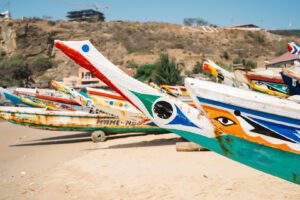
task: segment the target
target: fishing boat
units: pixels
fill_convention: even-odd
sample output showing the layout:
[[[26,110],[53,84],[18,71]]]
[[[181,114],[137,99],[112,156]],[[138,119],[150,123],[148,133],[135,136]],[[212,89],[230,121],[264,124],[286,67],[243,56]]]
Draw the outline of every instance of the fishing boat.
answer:
[[[187,78],[184,83],[198,108],[203,110],[205,114],[216,128],[219,134],[218,141],[224,147],[221,149],[222,154],[226,154],[236,160],[245,159],[247,165],[251,166],[271,174],[276,175],[293,182],[299,183],[300,170],[298,166],[300,162],[300,104],[285,99],[281,99],[271,96],[265,94],[248,91],[237,88],[233,88],[220,84],[192,79]]]
[[[286,97],[290,96],[289,89],[287,85],[282,77],[279,73],[273,73],[275,72],[269,70],[265,70],[265,71],[252,72],[248,72],[246,75],[247,78],[250,86],[252,90],[277,96],[282,97]]]
[[[46,94],[42,94],[24,91],[22,90],[17,90],[16,89],[15,94],[19,96],[22,101],[27,104],[30,104],[34,106],[40,105],[40,107],[44,107],[49,109],[52,110],[60,110],[73,111],[77,111],[90,112],[90,110],[85,107],[83,107],[75,101],[71,99],[65,97],[61,98],[62,97],[51,96]]]
[[[48,130],[65,131],[88,131],[92,132],[91,137],[94,142],[106,141],[107,136],[114,134],[125,133],[141,132],[150,133],[163,133],[167,132],[167,131],[158,127],[154,124],[150,122],[141,124],[137,123],[133,121],[125,120],[120,119],[103,114],[91,114],[79,111],[51,111],[39,108],[13,107],[0,107],[0,118],[8,121],[12,123],[31,127],[36,128]]]
[[[295,66],[288,68],[282,70],[284,71],[280,72],[280,73],[282,77],[288,88],[290,96],[291,95],[300,95],[300,65],[295,65]]]
[[[300,53],[300,48],[293,42],[289,43],[288,43],[287,47],[288,45],[288,51],[293,54],[299,55]]]
[[[1,100],[7,99],[8,100],[13,104],[17,106],[23,106],[34,107],[38,108],[43,107],[42,105],[34,103],[35,102],[29,101],[23,101],[25,100],[19,97],[19,96],[12,93],[1,87],[0,88],[0,92]]]
[[[128,106],[131,105],[127,102],[124,102],[120,100],[113,99],[109,100],[100,97],[96,98],[92,97],[92,98],[82,91],[78,92],[74,89],[67,86],[60,82],[54,81],[52,80],[50,83],[53,87],[62,92],[69,95],[74,100],[79,104],[84,107],[88,108],[92,111],[96,113],[104,113],[112,115],[121,119],[124,119],[138,122],[139,123],[149,121],[149,119],[145,117],[146,116],[134,107],[132,106]]]
[[[219,66],[215,63],[209,59],[203,63],[202,68],[203,70],[208,72],[212,75],[218,79],[218,81],[224,84],[229,85],[235,87],[236,85],[236,81],[234,75],[228,71]]]
[[[286,98],[294,94],[290,92],[288,84],[280,73],[275,73],[270,70],[257,71],[245,70],[241,70],[240,68],[234,69],[234,73],[231,73],[220,67],[210,60],[203,63],[203,70],[207,71],[217,78],[218,78],[219,82],[223,83],[223,84],[246,89],[250,89],[255,91],[272,95]]]
[[[103,98],[114,99],[122,100],[126,100],[125,98],[118,94],[114,92],[106,91],[108,90],[98,89],[89,87],[85,88],[87,89],[87,94],[93,96],[93,95],[95,96],[99,96]]]
[[[129,101],[139,109],[157,125],[162,128],[166,129],[203,146],[222,155],[247,165],[295,183],[300,184],[299,176],[300,172],[299,164],[300,159],[298,142],[291,144],[292,138],[284,142],[290,142],[288,145],[284,143],[282,148],[275,148],[258,143],[223,132],[216,126],[202,109],[200,111],[172,97],[163,95],[157,90],[122,73],[109,61],[88,41],[60,41],[56,40],[55,45],[78,64],[83,67],[89,70],[98,78]],[[299,128],[299,120],[298,116],[299,112],[296,108],[295,112],[291,112],[289,117],[283,116],[274,117],[277,121],[284,120],[283,124],[277,131],[281,135],[286,130],[293,130],[298,132]],[[229,125],[234,122],[224,119],[228,116],[220,116],[215,119]],[[266,122],[262,119],[258,117],[259,124],[266,123],[265,126],[275,126],[273,121],[268,124],[269,120]],[[243,135],[242,129],[236,129],[236,135]],[[242,118],[244,110],[240,110],[240,112],[235,113]],[[292,119],[291,123],[285,118]],[[285,126],[290,126],[294,128],[289,129]],[[298,136],[294,132],[290,135]],[[250,126],[244,127],[249,129]],[[187,87],[189,93],[189,88]],[[197,101],[195,102],[201,104]]]

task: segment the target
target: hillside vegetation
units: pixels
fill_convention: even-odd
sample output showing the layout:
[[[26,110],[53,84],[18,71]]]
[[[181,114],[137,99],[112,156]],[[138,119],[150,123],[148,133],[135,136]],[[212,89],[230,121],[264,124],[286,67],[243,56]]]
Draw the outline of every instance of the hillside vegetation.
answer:
[[[154,64],[162,54],[166,54],[175,59],[175,63],[180,63],[181,71],[191,71],[197,62],[202,62],[202,60],[208,58],[228,65],[236,59],[246,59],[256,63],[260,67],[264,67],[264,61],[269,60],[287,51],[286,47],[286,43],[290,41],[300,42],[299,37],[278,35],[270,33],[266,31],[253,31],[232,30],[219,28],[214,29],[210,32],[205,32],[201,27],[189,26],[183,26],[174,24],[150,22],[146,23],[126,21],[117,22],[82,23],[74,22],[33,20],[14,20],[7,22],[1,22],[0,27],[0,58],[1,78],[6,73],[15,73],[14,78],[20,72],[15,72],[5,71],[7,62],[11,62],[15,59],[22,63],[21,67],[31,72],[30,78],[35,81],[48,81],[52,79],[60,80],[64,77],[71,75],[77,75],[78,66],[57,49],[52,46],[55,39],[66,40],[90,40],[100,52],[115,64],[125,66],[131,63],[138,65]],[[2,78],[0,84],[4,85],[8,82]],[[43,66],[37,66],[39,62],[44,63]]]

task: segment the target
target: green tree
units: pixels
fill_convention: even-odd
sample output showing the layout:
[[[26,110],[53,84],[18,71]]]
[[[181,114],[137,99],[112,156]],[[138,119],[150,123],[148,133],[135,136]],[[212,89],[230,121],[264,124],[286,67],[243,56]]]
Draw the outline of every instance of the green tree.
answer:
[[[192,70],[193,75],[194,74],[197,74],[202,73],[203,70],[202,69],[203,62],[201,62],[201,63],[197,61]]]
[[[26,86],[32,82],[33,82],[32,77],[31,79],[32,73],[32,72],[28,65],[25,61],[21,56],[18,56],[3,60],[0,63],[0,74],[1,78],[0,81],[0,85],[21,86]]]
[[[159,85],[167,84],[168,85],[177,85],[182,84],[182,77],[180,74],[181,70],[177,67],[176,66],[174,59],[171,59],[170,61],[168,54],[161,54],[159,59],[158,60],[155,65],[155,71],[154,69],[153,79],[154,83],[158,84]]]
[[[151,82],[151,80],[152,74],[155,68],[155,64],[148,64],[140,66],[139,66],[134,77],[135,78],[143,82],[148,81],[146,82]]]
[[[49,58],[42,55],[38,55],[36,56],[35,56],[30,65],[31,70],[35,73],[40,74],[47,70],[47,69],[52,68],[53,64],[51,60]]]
[[[224,57],[227,61],[229,59],[229,55],[227,51],[224,51],[223,54],[223,59]]]
[[[204,20],[200,18],[197,18],[196,21],[197,26],[207,26],[209,24],[208,21]]]

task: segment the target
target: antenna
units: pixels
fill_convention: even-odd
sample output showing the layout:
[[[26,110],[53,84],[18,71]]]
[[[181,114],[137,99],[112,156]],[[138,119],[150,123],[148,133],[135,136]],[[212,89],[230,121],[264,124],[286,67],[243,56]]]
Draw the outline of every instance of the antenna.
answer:
[[[290,19],[289,23],[289,27],[292,28],[292,23]]]

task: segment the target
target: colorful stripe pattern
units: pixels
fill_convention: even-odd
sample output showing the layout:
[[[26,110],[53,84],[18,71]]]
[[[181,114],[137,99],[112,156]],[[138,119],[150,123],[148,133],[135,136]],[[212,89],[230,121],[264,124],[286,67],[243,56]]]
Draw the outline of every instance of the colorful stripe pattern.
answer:
[[[67,55],[80,65],[90,70],[93,74],[131,102],[155,123],[160,127],[166,129],[227,157],[271,174],[299,184],[299,154],[292,152],[274,148],[250,141],[244,139],[221,131],[216,125],[212,123],[210,118],[203,115],[195,109],[171,97],[165,96],[155,89],[148,86],[120,72],[115,66],[99,53],[89,41],[69,42],[55,41],[55,45],[63,51]],[[225,124],[231,121],[221,118],[216,118]],[[83,50],[83,46],[88,46],[88,51]],[[198,108],[202,110],[202,107],[196,102]]]
[[[300,54],[300,48],[293,42],[289,43],[288,44],[288,51],[293,54]]]
[[[156,132],[159,133],[168,132],[150,123],[139,124],[135,122],[116,118],[101,114],[89,114],[80,112],[49,111],[42,109],[37,108],[5,107],[0,107],[0,118],[8,121],[12,123],[36,128],[52,130],[71,131],[92,131],[101,130],[108,134],[113,133],[145,132],[148,133]]]

